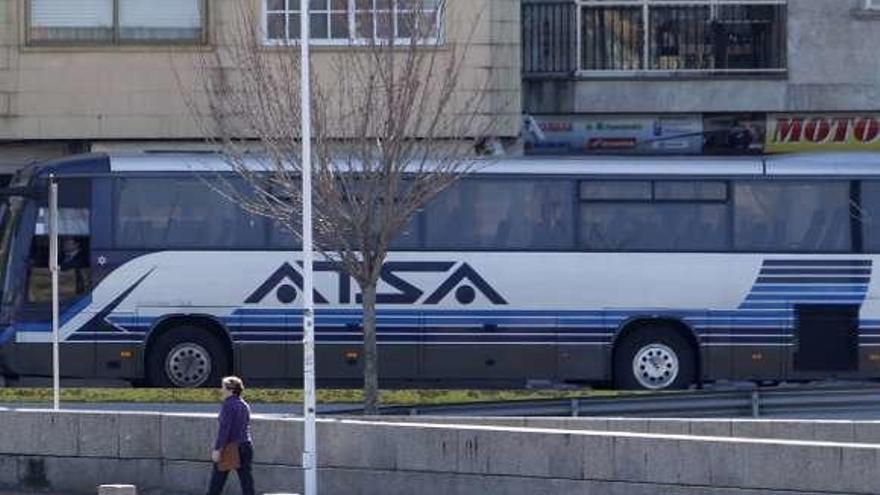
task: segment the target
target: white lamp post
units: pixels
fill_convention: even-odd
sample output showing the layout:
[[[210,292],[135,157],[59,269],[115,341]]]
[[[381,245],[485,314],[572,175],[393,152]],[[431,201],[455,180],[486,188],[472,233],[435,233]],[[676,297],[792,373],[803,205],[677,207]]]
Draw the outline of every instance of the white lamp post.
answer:
[[[306,495],[317,495],[316,421],[315,372],[315,351],[313,284],[313,264],[311,170],[312,165],[311,144],[311,124],[309,32],[309,0],[301,0],[301,35],[300,39],[301,53],[301,97],[302,183],[303,205],[302,247],[304,279],[303,284],[303,355],[304,377],[303,411],[304,415],[304,445],[302,457],[302,463],[304,471],[304,486]]]
[[[47,209],[48,219],[49,249],[49,266],[51,277],[52,303],[52,332],[53,338],[52,353],[53,375],[53,410],[60,410],[60,367],[59,344],[59,255],[58,222],[58,185],[53,174],[49,176],[49,193]]]

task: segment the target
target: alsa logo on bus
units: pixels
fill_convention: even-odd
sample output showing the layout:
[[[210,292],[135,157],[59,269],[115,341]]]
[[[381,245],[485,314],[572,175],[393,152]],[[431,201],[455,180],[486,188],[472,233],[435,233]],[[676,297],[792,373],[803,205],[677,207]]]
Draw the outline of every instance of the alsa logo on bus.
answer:
[[[416,262],[385,262],[379,279],[396,292],[381,292],[377,294],[377,304],[414,304],[437,305],[452,293],[459,304],[468,305],[475,301],[478,292],[494,305],[507,305],[507,301],[475,270],[466,263],[461,263],[456,269],[456,262],[414,261]],[[263,303],[272,293],[276,301],[283,304],[293,304],[303,289],[303,278],[300,270],[286,262],[273,273],[245,300],[246,305]],[[318,262],[314,264],[315,272],[335,273],[338,290],[337,304],[352,304],[352,279],[334,264],[327,262]],[[419,287],[411,280],[405,280],[403,273],[415,274],[434,273],[444,274],[441,282],[430,287]],[[330,304],[330,300],[315,288],[313,298],[316,304]],[[361,294],[356,294],[354,303],[362,303]],[[297,267],[301,268],[303,263],[297,263]]]
[[[821,116],[823,117],[799,118],[777,118],[775,124],[775,130],[772,135],[773,143],[851,143],[868,144],[876,142],[880,137],[880,119],[871,116],[849,117]]]

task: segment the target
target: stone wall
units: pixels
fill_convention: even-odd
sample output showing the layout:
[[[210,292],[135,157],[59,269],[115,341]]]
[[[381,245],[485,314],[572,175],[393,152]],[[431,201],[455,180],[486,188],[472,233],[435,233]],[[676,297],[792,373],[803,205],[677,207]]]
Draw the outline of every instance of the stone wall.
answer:
[[[568,494],[599,493],[635,495],[653,493],[726,495],[851,493],[880,493],[880,479],[875,474],[880,464],[880,444],[780,440],[479,425],[456,425],[323,419],[319,424],[318,436],[321,494],[391,494],[450,495],[480,493],[507,494]],[[207,460],[217,419],[209,415],[28,411],[0,410],[0,488],[49,490],[69,494],[94,493],[100,483],[134,483],[145,494],[203,494],[211,468]],[[253,420],[257,487],[259,492],[300,490],[301,421],[258,417]],[[238,485],[232,481],[229,493]]]

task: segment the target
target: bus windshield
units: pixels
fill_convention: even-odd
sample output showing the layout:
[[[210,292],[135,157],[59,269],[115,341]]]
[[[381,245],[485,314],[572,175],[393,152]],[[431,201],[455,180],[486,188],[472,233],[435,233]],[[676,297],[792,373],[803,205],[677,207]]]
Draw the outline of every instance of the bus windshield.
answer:
[[[21,188],[26,187],[32,174],[32,168],[24,168],[17,173],[11,182],[8,190],[0,191],[2,198],[0,202],[0,300],[4,300],[2,292],[6,285],[7,270],[9,263],[9,256],[20,213],[26,200],[20,193]]]
[[[5,281],[6,279],[10,248],[12,244],[13,235],[17,222],[18,216],[22,206],[23,198],[19,197],[6,197],[0,205],[0,281]],[[6,287],[4,282],[3,287]]]

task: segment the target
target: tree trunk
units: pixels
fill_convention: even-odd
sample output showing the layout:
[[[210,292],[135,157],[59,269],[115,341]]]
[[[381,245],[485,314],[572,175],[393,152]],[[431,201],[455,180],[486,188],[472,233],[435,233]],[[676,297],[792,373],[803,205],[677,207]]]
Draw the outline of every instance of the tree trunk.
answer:
[[[376,282],[372,282],[361,288],[363,296],[363,328],[364,338],[363,345],[364,367],[364,410],[366,415],[377,415],[379,411],[378,366],[378,353],[376,327]]]

